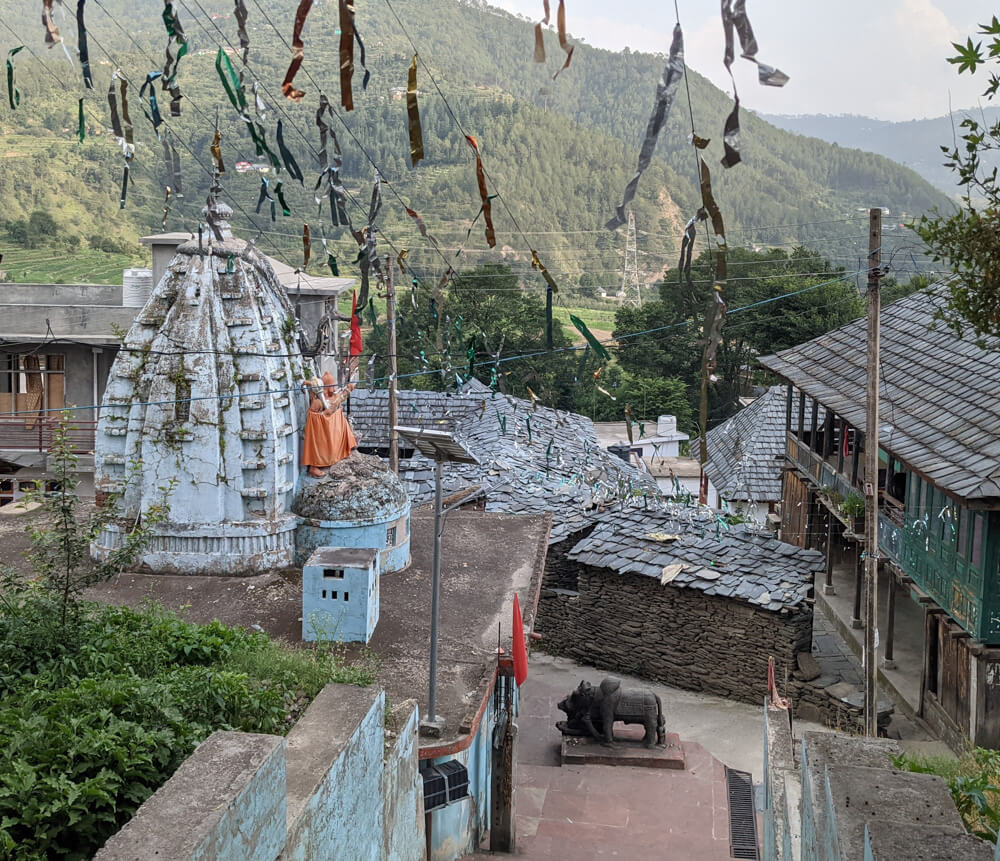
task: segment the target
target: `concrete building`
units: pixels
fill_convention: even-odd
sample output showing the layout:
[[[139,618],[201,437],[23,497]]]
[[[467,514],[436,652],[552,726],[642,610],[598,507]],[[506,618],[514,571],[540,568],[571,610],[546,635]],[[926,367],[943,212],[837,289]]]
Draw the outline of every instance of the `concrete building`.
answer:
[[[158,526],[140,561],[156,572],[224,574],[261,571],[292,564],[296,518],[291,509],[299,466],[299,439],[307,403],[299,387],[307,372],[298,347],[296,320],[286,292],[268,263],[250,244],[233,237],[228,227],[229,207],[216,201],[204,209],[206,220],[216,223],[222,239],[207,233],[181,244],[128,333],[113,365],[98,420],[95,485],[99,503],[105,494],[120,493],[120,517],[129,524],[162,498],[161,488],[174,481],[168,522]],[[91,549],[96,556],[106,555],[123,540],[118,526],[109,523]]]
[[[98,411],[109,372],[119,348],[119,333],[130,328],[142,301],[118,285],[4,284],[0,310],[0,505],[13,501],[47,474],[48,450],[63,407],[87,407],[73,411],[71,438],[81,454],[79,466],[82,472],[92,472],[94,439]]]
[[[676,416],[664,415],[658,417],[654,433],[643,422],[633,422],[632,442],[630,444],[625,422],[594,422],[594,429],[602,448],[608,448],[613,445],[626,445],[642,459],[660,457],[678,457],[680,453],[680,443],[689,440],[689,435],[677,430]]]
[[[302,568],[302,640],[312,642],[319,640],[330,642],[369,642],[378,622],[380,601],[379,586],[379,553],[373,548],[320,547],[312,554]]]

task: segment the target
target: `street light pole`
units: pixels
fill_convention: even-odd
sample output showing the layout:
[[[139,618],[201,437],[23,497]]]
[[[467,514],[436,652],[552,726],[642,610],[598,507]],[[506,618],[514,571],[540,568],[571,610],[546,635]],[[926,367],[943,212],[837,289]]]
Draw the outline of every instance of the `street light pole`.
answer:
[[[432,724],[436,722],[436,681],[440,592],[440,559],[442,524],[442,460],[435,459],[434,534],[432,573],[432,594],[431,617],[429,683],[428,713],[427,721]]]

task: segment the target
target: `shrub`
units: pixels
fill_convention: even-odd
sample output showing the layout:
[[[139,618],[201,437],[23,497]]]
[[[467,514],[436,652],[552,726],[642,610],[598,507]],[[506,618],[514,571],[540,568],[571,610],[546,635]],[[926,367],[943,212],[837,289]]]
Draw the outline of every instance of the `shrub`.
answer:
[[[214,623],[203,625],[189,623],[155,605],[136,610],[80,602],[65,625],[59,619],[59,600],[37,584],[24,584],[9,576],[0,581],[0,857],[15,859],[89,858],[172,773],[203,739],[218,729],[284,734],[304,706],[328,681],[368,683],[375,678],[371,662],[348,666],[331,648],[310,650],[286,648],[263,635]]]

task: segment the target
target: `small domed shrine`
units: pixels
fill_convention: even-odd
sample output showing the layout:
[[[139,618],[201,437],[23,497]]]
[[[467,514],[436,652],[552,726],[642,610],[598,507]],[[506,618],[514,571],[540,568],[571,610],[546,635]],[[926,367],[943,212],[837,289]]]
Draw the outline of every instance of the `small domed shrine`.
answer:
[[[140,562],[156,572],[195,574],[253,574],[294,563],[296,517],[290,511],[299,469],[299,439],[307,405],[299,385],[313,370],[305,365],[297,343],[297,323],[286,294],[267,260],[249,243],[233,237],[227,222],[233,210],[211,197],[203,213],[210,228],[181,246],[131,327],[112,368],[98,423],[95,459],[95,482],[98,501],[117,493],[122,523],[134,523],[149,506],[163,499],[160,488],[175,480],[169,499],[169,520],[157,526]],[[122,541],[122,533],[111,524],[91,547],[98,558]]]
[[[400,570],[410,563],[410,500],[402,482],[380,458],[355,452],[329,468],[326,476],[316,479],[303,475],[292,509],[301,519],[296,539],[296,565],[304,565],[314,551],[322,547],[351,548],[372,548],[379,553],[379,570],[381,574]]]

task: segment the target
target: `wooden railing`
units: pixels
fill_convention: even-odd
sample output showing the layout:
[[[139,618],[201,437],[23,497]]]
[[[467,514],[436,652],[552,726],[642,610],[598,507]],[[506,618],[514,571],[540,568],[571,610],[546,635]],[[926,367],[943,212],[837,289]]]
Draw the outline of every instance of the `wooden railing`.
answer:
[[[0,449],[46,452],[50,450],[55,432],[61,420],[57,415],[39,417],[35,416],[0,416]],[[94,453],[97,422],[93,420],[81,420],[73,419],[69,426],[68,433],[70,444],[79,453]]]

